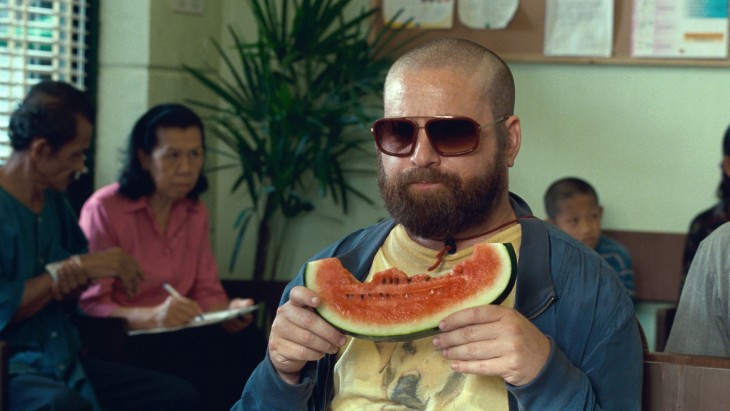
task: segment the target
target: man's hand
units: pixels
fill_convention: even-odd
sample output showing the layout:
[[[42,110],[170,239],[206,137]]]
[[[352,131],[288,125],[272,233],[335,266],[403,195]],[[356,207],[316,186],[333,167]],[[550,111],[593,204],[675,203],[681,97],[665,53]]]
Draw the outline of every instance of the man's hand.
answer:
[[[119,248],[115,247],[104,251],[82,255],[79,256],[80,263],[89,278],[117,277],[123,282],[129,296],[136,294],[138,282],[144,280],[145,276],[139,264],[129,255]]]
[[[79,265],[77,260],[72,257],[61,262],[55,274],[56,278],[52,290],[54,299],[60,301],[65,299],[76,298],[86,289],[90,282],[90,280],[83,268]]]
[[[271,330],[268,347],[271,361],[278,374],[289,384],[297,384],[300,380],[300,373],[307,362],[321,359],[324,355],[336,353],[339,347],[345,344],[345,336],[320,317],[313,309],[320,304],[320,297],[312,291],[302,286],[292,288],[289,301],[278,308]]]
[[[549,339],[543,334],[528,320],[515,310],[494,305],[484,305],[457,312],[443,319],[438,327],[444,332],[433,339],[434,347],[442,350],[444,357],[451,361],[451,367],[455,372],[502,376],[511,385],[519,386],[527,384],[534,379],[546,363],[551,348]]]

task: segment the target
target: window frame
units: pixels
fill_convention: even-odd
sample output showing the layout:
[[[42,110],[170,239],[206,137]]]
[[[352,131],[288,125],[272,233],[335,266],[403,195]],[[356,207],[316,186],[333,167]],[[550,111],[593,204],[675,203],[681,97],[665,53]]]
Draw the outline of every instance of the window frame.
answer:
[[[0,79],[0,86],[8,93],[0,97],[5,100],[0,106],[0,143],[5,146],[0,153],[0,167],[4,164],[11,152],[7,135],[8,119],[32,85],[44,79],[63,80],[85,91],[94,105],[96,104],[98,51],[99,0],[4,0],[0,7],[4,7],[9,19],[12,13],[33,11],[34,3],[51,5],[49,16],[64,15],[55,21],[56,27],[60,22],[65,25],[64,29],[50,33],[41,31],[48,28],[36,20],[41,13],[22,16],[26,19],[15,26],[6,25],[8,31],[4,34],[0,32],[0,58],[4,57],[4,75]],[[74,209],[78,212],[82,204],[93,192],[93,172],[95,164],[95,139],[92,139],[92,144],[87,154],[87,166],[89,171],[68,187],[67,194]],[[81,12],[77,14],[86,24],[79,30],[78,21],[75,17],[67,18],[66,13],[76,7],[82,7]],[[21,68],[13,75],[12,68],[16,58],[22,58]],[[33,53],[37,49],[53,49],[55,56],[48,57],[46,53]],[[22,27],[21,36],[14,38],[10,31]],[[83,44],[78,48],[77,37],[83,35]],[[41,60],[47,65],[33,65]],[[17,50],[21,51],[15,58],[12,54]],[[17,43],[21,43],[21,47],[15,48]],[[14,8],[20,4],[20,9]]]

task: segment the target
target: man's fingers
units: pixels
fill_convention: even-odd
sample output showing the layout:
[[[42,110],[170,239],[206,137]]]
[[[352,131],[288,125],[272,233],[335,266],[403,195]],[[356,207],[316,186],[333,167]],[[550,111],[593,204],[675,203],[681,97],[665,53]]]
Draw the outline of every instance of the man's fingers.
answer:
[[[310,350],[316,351],[320,353],[336,353],[339,346],[336,336],[332,333],[327,332],[327,330],[322,331],[320,327],[314,327],[313,329],[297,328],[290,330],[284,338]],[[324,331],[324,335],[317,334]],[[305,358],[309,359],[310,357]]]
[[[300,371],[301,367],[301,362],[316,361],[322,358],[327,353],[323,351],[310,348],[289,340],[283,339],[276,341],[276,346],[271,349],[271,353],[272,359],[277,359],[278,363],[281,367],[279,370],[287,373]],[[286,365],[289,363],[299,365],[299,369],[295,369]]]
[[[467,309],[461,310],[446,317],[440,322],[439,327],[442,331],[448,331],[474,324],[490,323],[499,321],[506,313],[509,309],[495,305],[479,305],[481,306],[472,307]]]
[[[315,308],[320,305],[321,300],[317,293],[302,286],[296,286],[291,290],[289,302],[295,306],[300,307],[304,307]]]
[[[336,352],[337,348],[345,343],[345,336],[337,330],[323,319],[311,309],[299,307],[291,300],[279,308],[272,329],[272,333],[278,333],[280,338],[291,341],[314,350],[331,353]],[[309,296],[305,296],[305,301],[310,301]]]

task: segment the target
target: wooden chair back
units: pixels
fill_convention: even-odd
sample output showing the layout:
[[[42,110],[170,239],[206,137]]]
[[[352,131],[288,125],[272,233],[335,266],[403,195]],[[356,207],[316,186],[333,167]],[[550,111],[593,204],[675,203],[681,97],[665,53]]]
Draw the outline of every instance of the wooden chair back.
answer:
[[[710,411],[730,409],[730,358],[709,357],[652,352],[644,355],[643,400],[642,410],[647,411],[696,410]]]

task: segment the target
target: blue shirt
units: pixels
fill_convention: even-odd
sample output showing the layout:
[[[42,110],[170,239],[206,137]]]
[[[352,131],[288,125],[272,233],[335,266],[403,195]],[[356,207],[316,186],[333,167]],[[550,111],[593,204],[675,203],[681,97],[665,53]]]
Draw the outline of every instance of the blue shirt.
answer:
[[[635,294],[634,275],[631,257],[627,249],[617,241],[602,234],[596,247],[596,252],[615,270],[624,286],[633,300]]]
[[[74,254],[86,252],[86,241],[77,223],[73,212],[62,194],[54,191],[44,191],[44,208],[37,214],[0,187],[0,338],[8,342],[11,353],[9,374],[35,373],[65,382],[67,386],[78,391],[93,403],[95,399],[79,361],[80,341],[78,333],[61,304],[54,300],[31,317],[15,324],[9,323],[18,311],[24,290],[25,281],[45,273],[45,264],[65,259]]]

